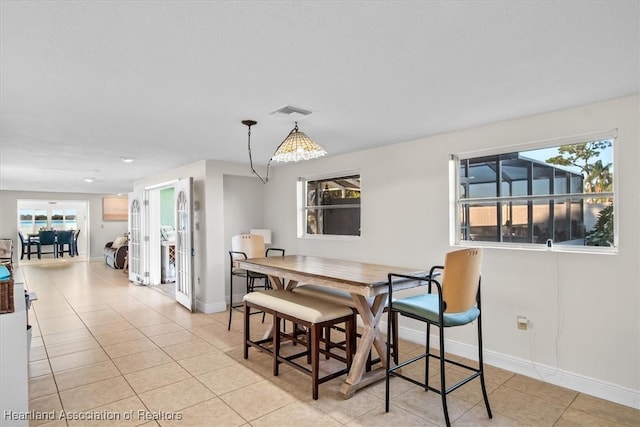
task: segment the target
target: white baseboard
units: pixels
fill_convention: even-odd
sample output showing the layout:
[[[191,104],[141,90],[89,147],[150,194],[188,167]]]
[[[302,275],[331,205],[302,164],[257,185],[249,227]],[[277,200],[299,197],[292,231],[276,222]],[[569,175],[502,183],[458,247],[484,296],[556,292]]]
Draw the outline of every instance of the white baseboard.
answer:
[[[196,303],[196,310],[203,313],[208,314],[226,311],[227,307],[226,303],[224,302],[205,303],[197,300]]]
[[[484,360],[487,364],[549,383],[590,395],[636,409],[640,409],[640,390],[635,390],[605,381],[523,359],[517,358],[490,350],[484,349]],[[445,338],[448,353],[449,353],[477,361],[477,347]],[[425,336],[424,332],[400,326],[399,331],[400,337],[415,343],[425,345]],[[437,349],[439,344],[437,335],[432,335],[431,343]],[[386,332],[386,322],[381,322],[381,330]]]

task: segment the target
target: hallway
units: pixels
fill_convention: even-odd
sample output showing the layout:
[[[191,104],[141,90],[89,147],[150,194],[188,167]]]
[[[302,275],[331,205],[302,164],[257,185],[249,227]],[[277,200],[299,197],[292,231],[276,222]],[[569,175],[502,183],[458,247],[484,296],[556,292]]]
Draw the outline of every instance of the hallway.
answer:
[[[30,410],[40,413],[55,411],[57,420],[32,420],[30,425],[67,426],[79,425],[282,426],[333,426],[444,425],[439,396],[405,382],[392,381],[392,412],[384,413],[384,382],[365,388],[346,401],[337,394],[344,376],[320,386],[320,397],[316,402],[311,399],[310,378],[283,365],[279,377],[272,376],[271,357],[251,349],[247,361],[242,358],[242,315],[234,314],[232,330],[226,331],[227,313],[191,314],[162,292],[132,284],[121,271],[110,268],[100,261],[22,265],[28,289],[37,293],[38,300],[33,303],[28,316],[33,329],[29,368]],[[487,420],[478,384],[468,385],[452,394],[449,403],[454,426],[639,426],[639,411],[488,366],[487,371],[489,398],[494,414],[493,420]],[[419,348],[414,343],[401,342],[401,351],[410,352]],[[252,330],[265,329],[258,316],[252,316]],[[62,409],[68,418],[59,420]]]

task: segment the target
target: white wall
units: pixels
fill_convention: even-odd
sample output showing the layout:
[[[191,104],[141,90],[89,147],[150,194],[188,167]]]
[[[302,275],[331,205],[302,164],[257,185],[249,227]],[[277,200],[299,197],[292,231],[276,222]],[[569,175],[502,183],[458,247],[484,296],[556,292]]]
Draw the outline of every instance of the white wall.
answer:
[[[82,201],[88,201],[89,207],[89,249],[88,253],[91,258],[97,260],[103,259],[103,248],[106,243],[127,232],[127,221],[102,221],[102,197],[111,195],[80,193],[61,193],[14,191],[0,190],[0,236],[14,239],[17,257],[18,261],[20,256],[20,245],[17,233],[17,224],[18,220],[17,209],[17,203],[18,199],[40,200],[47,201],[51,200]],[[87,230],[81,230],[81,233],[87,233]]]
[[[226,270],[228,263],[228,257],[229,243],[225,231],[226,218],[225,213],[225,196],[224,187],[225,177],[229,175],[242,176],[251,176],[250,168],[246,164],[242,164],[214,161],[208,160],[206,164],[207,177],[206,182],[206,252],[205,256],[206,261],[207,288],[209,293],[207,305],[201,308],[204,312],[221,311],[226,310],[226,288],[225,284],[227,279]],[[265,173],[261,169],[259,173]]]
[[[257,177],[225,175],[223,179],[224,201],[224,238],[227,256],[227,261],[225,265],[225,292],[228,302],[229,288],[229,258],[228,253],[231,249],[231,240],[232,236],[249,232],[253,228],[263,228],[265,199],[264,194],[265,185]],[[246,283],[244,279],[236,277],[234,281],[234,289],[233,302],[240,302],[245,292]]]
[[[224,175],[231,175],[246,176],[250,174],[250,170],[247,165],[208,160],[190,164],[134,183],[134,190],[138,191],[151,186],[190,176],[194,178],[194,205],[198,205],[194,210],[194,248],[195,252],[194,263],[194,276],[196,292],[196,309],[206,313],[226,311],[225,278],[225,269],[228,262],[228,244],[225,239],[224,182]]]
[[[288,252],[384,263],[391,265],[426,268],[442,262],[444,253],[453,249],[449,244],[449,214],[451,206],[449,195],[448,159],[450,154],[497,148],[503,149],[518,144],[618,129],[617,154],[615,158],[617,203],[616,219],[620,230],[618,255],[605,255],[498,249],[486,249],[483,270],[483,324],[487,362],[548,381],[635,407],[640,407],[640,244],[638,170],[640,159],[638,120],[640,111],[638,95],[489,125],[360,152],[274,168],[272,180],[266,185],[265,227],[273,229]],[[362,185],[362,236],[359,240],[300,239],[296,237],[296,181],[298,177],[354,170],[360,170]],[[455,352],[471,356],[470,349],[475,343],[473,328],[449,333]],[[403,318],[402,334],[415,339],[424,334]],[[517,330],[516,315],[526,315],[532,323],[528,331]],[[331,141],[321,141],[330,151]]]

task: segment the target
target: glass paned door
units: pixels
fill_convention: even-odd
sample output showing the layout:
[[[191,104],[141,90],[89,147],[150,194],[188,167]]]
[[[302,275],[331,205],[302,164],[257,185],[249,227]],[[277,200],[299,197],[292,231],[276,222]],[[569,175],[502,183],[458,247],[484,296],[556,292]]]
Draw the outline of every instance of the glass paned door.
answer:
[[[193,312],[195,308],[195,298],[193,274],[193,217],[192,198],[193,180],[191,177],[178,181],[174,188],[174,192],[176,199],[176,254],[175,258],[176,264],[176,301]]]
[[[128,218],[129,222],[128,226],[129,232],[128,255],[129,280],[136,283],[145,284],[144,253],[144,233],[143,229],[144,225],[144,206],[142,193],[138,192],[129,193],[128,205],[129,213]]]

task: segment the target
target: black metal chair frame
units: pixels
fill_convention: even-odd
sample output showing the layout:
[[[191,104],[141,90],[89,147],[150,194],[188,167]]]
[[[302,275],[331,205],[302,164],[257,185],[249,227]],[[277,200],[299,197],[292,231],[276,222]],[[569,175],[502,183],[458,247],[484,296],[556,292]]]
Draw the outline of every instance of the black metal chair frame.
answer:
[[[399,377],[421,387],[426,391],[432,391],[441,395],[446,425],[450,426],[446,395],[479,376],[484,401],[489,418],[493,418],[487,395],[484,377],[481,314],[481,278],[479,278],[476,299],[478,309],[480,313],[476,319],[478,336],[478,369],[446,358],[444,336],[444,317],[446,304],[442,297],[442,287],[439,281],[435,279],[437,275],[436,270],[444,270],[444,266],[435,266],[431,268],[428,278],[390,273],[388,277],[389,287],[389,300],[392,301],[392,288],[394,278],[417,280],[425,281],[428,288],[428,293],[432,293],[432,285],[436,285],[439,302],[439,318],[437,323],[426,318],[402,311],[393,309],[390,303],[390,311],[426,323],[426,352],[393,366],[389,363],[386,370],[385,399],[385,411],[389,413],[390,381],[391,376]],[[449,363],[473,372],[472,374],[449,388],[446,387],[445,363]],[[422,382],[398,372],[403,367],[425,358],[425,381]],[[439,359],[440,369],[440,389],[429,386],[429,358]],[[430,350],[430,330],[431,324],[439,328],[439,354],[433,354]],[[389,337],[394,323],[398,316],[389,316],[388,329]],[[391,346],[387,343],[387,361],[391,360]]]
[[[254,291],[256,287],[255,282],[256,279],[260,280],[260,279],[264,280],[264,285],[257,288],[270,289],[271,287],[270,281],[266,275],[246,270],[242,270],[242,272],[234,272],[234,255],[241,255],[244,259],[248,259],[246,253],[238,251],[229,251],[230,261],[230,301],[229,308],[228,331],[231,328],[232,316],[233,311],[236,310],[242,312],[244,309],[244,303],[241,302],[234,304],[232,300],[233,298],[233,277],[245,277],[246,281],[246,293]],[[265,252],[265,256],[268,257],[270,252],[280,252],[281,256],[285,256],[285,250],[278,248],[268,248]],[[252,314],[260,314],[259,312],[251,313]],[[264,321],[264,312],[262,316]]]

